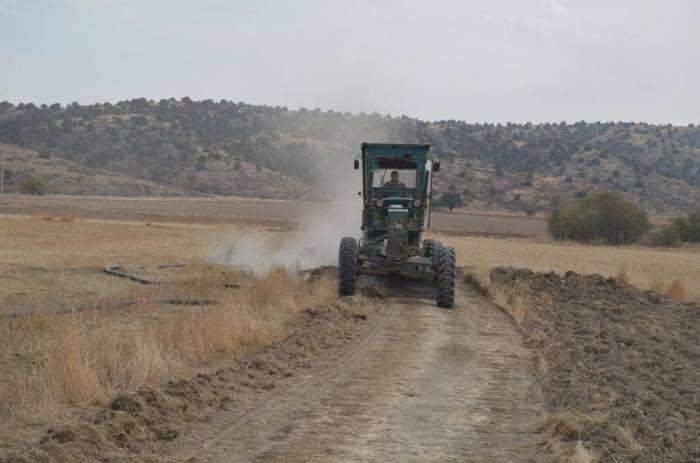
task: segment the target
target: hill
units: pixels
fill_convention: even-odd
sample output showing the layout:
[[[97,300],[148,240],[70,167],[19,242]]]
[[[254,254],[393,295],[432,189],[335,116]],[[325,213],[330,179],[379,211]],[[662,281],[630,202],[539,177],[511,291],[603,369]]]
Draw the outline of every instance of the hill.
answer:
[[[221,100],[193,101],[189,98],[151,101],[142,98],[115,103],[69,106],[0,103],[0,141],[37,152],[35,159],[59,157],[85,169],[128,176],[184,194],[224,194],[273,198],[306,199],[321,197],[335,186],[323,181],[340,161],[350,163],[363,141],[415,143],[430,143],[444,162],[436,188],[438,194],[449,189],[459,192],[467,203],[527,211],[546,208],[554,193],[573,198],[595,189],[616,189],[655,213],[692,209],[700,203],[700,127],[624,122],[517,124],[473,124],[452,120],[428,122],[412,118],[301,109],[293,112],[285,107],[258,106]]]
[[[20,182],[27,176],[33,175],[43,180],[46,184],[50,193],[59,193],[71,195],[135,196],[178,196],[184,193],[175,188],[134,177],[107,172],[101,169],[84,166],[72,161],[53,156],[49,158],[42,157],[35,151],[0,143],[0,166],[5,168],[4,192],[18,192]]]

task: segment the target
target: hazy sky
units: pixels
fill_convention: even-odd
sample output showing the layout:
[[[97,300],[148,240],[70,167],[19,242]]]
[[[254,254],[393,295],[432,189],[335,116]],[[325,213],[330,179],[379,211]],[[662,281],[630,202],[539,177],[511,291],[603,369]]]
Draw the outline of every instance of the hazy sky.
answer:
[[[46,103],[91,103],[143,97],[154,99],[189,96],[194,99],[221,98],[251,103],[413,116],[425,119],[463,119],[471,122],[613,120],[684,123],[700,123],[700,0],[630,1],[553,0],[409,1],[321,1],[228,1],[68,0],[62,1],[0,0],[0,101]]]

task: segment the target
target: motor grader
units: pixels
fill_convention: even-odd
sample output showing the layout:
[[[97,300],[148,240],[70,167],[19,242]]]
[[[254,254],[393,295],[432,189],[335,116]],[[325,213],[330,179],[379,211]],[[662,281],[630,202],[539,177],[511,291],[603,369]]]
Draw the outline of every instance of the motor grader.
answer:
[[[454,249],[431,239],[422,241],[422,234],[425,227],[429,226],[430,217],[432,176],[439,171],[440,164],[430,152],[430,144],[396,144],[362,143],[360,156],[354,159],[354,168],[362,170],[362,196],[363,202],[361,236],[359,240],[351,237],[342,237],[339,249],[338,278],[339,295],[343,296],[355,294],[358,275],[400,275],[405,277],[432,280],[435,284],[437,305],[444,308],[454,308],[456,266]]]

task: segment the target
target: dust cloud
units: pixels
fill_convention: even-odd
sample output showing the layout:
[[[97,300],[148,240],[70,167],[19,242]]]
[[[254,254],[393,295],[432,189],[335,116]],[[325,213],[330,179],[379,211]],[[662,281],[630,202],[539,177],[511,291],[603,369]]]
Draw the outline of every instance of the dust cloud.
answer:
[[[353,160],[360,155],[361,142],[394,143],[415,142],[405,139],[395,126],[377,123],[371,116],[364,126],[353,126],[350,119],[347,124],[336,126],[333,130],[317,127],[318,139],[325,141],[316,144],[317,155],[307,168],[312,179],[311,186],[322,193],[322,201],[304,206],[297,221],[298,227],[291,233],[264,233],[240,232],[219,243],[216,262],[244,267],[256,273],[263,273],[272,266],[283,266],[293,268],[308,269],[326,265],[337,265],[340,238],[347,236],[359,238],[361,234],[362,197],[358,195],[362,188],[362,171],[353,169]]]
[[[323,201],[308,204],[298,209],[301,211],[296,228],[290,232],[237,231],[235,236],[227,237],[215,250],[215,262],[244,268],[258,274],[265,273],[271,266],[281,266],[303,270],[321,266],[337,264],[339,243],[341,238],[347,236],[359,238],[361,221],[362,201],[358,194],[363,186],[361,172],[353,169],[354,154],[350,149],[341,154],[331,154],[325,160],[319,159],[315,167],[315,186],[324,194]],[[359,146],[353,151],[359,152]],[[289,207],[297,207],[291,203]]]

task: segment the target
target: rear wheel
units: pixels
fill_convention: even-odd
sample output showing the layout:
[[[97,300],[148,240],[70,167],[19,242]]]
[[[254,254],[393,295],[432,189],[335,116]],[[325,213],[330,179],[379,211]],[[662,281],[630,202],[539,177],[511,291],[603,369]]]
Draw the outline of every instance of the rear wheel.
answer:
[[[353,238],[346,237],[341,239],[339,250],[338,276],[339,280],[338,290],[341,297],[355,294],[357,275],[357,256],[358,252],[357,241]]]
[[[453,248],[448,246],[441,246],[438,251],[436,270],[437,302],[438,307],[453,309],[454,305],[456,270],[456,263],[455,252]]]

